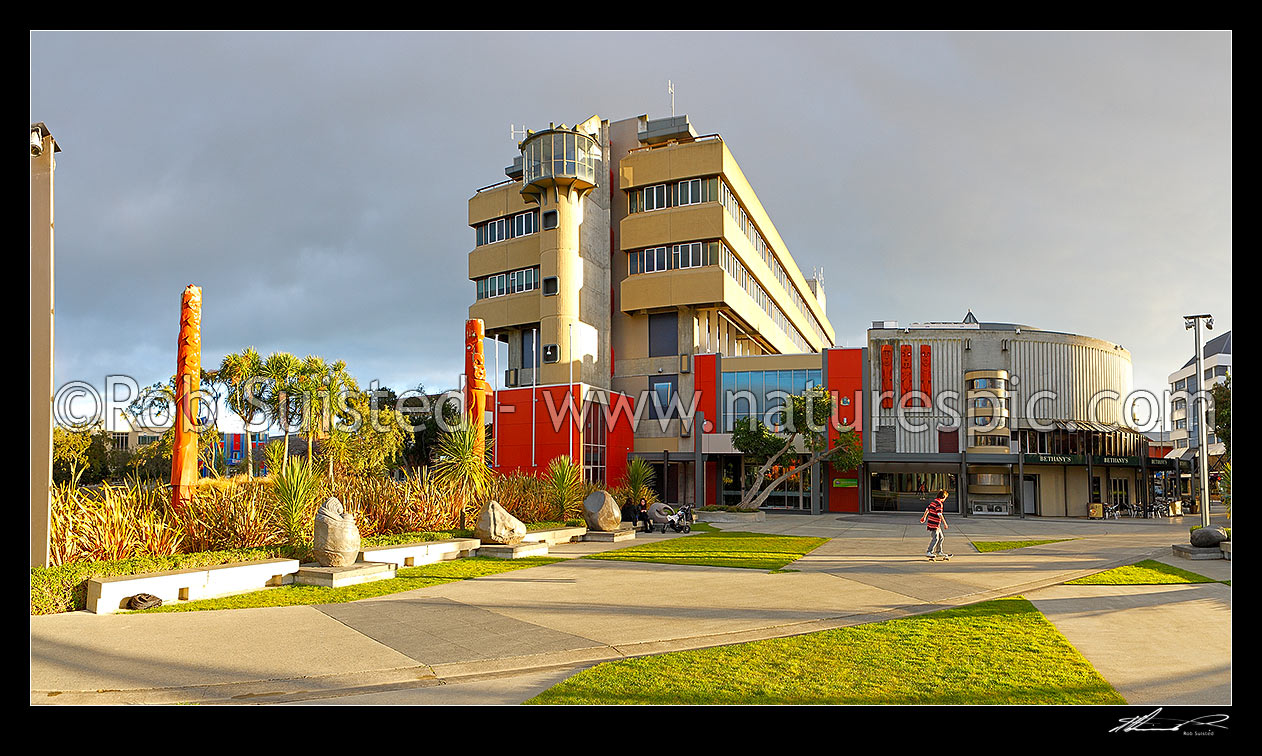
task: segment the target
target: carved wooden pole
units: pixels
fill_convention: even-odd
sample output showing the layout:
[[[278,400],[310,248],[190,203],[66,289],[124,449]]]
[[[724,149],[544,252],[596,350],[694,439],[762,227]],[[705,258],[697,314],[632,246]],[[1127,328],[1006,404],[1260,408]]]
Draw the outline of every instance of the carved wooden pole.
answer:
[[[465,394],[465,411],[470,422],[480,429],[483,427],[485,409],[489,398],[493,393],[492,387],[486,379],[483,341],[484,337],[484,325],[482,319],[471,319],[466,321],[465,366],[466,383]],[[481,434],[477,448],[481,456],[485,457],[485,437]]]
[[[202,296],[200,287],[190,284],[185,289],[182,298],[180,329],[177,348],[176,385],[171,485],[172,489],[172,506],[177,512],[182,510],[190,503],[199,472],[198,451],[198,409],[197,394],[200,388],[201,354],[200,326]]]

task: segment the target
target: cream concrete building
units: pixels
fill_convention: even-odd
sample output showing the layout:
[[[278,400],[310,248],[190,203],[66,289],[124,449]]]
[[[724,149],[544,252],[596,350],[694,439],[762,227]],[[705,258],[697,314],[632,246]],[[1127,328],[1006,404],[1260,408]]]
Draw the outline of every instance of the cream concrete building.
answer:
[[[706,353],[735,357],[819,352],[834,345],[835,333],[826,315],[822,279],[804,276],[723,139],[716,134],[699,135],[684,115],[652,120],[645,116],[611,122],[594,116],[576,126],[554,125],[525,135],[504,182],[480,189],[469,201],[469,225],[474,229],[476,246],[469,256],[469,275],[476,292],[468,317],[483,319],[487,337],[507,344],[500,385],[509,389],[579,384],[580,402],[649,397],[648,422],[637,425],[629,454],[653,460],[668,491],[689,490],[694,482],[694,442],[689,424],[671,403],[688,404],[695,393],[693,357]],[[531,452],[530,467],[538,466],[539,423],[532,421]],[[520,441],[510,438],[499,444],[504,450]]]

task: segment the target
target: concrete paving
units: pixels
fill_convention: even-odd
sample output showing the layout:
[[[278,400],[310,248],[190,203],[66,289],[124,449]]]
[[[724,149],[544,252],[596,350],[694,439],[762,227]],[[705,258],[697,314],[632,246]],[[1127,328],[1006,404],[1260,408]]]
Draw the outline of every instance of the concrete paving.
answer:
[[[565,562],[345,604],[169,614],[96,616],[82,612],[31,618],[31,702],[40,703],[223,702],[409,702],[518,703],[582,666],[609,659],[797,634],[887,619],[1009,595],[1029,595],[1130,702],[1217,703],[1230,692],[1230,588],[1225,586],[1077,587],[1058,584],[1103,569],[1153,556],[1216,579],[1230,579],[1230,562],[1189,562],[1169,556],[1171,543],[1186,541],[1188,525],[1178,519],[1093,522],[1063,519],[994,520],[951,518],[947,536],[948,562],[929,562],[922,557],[928,536],[917,515],[770,515],[765,523],[719,525],[730,530],[822,536],[831,540],[782,572],[576,559],[629,544],[565,543],[551,550]],[[1186,640],[1163,645],[1163,627],[1186,632],[1209,622],[1222,642],[1207,650]],[[977,553],[971,540],[1072,539],[1013,551]],[[1143,653],[1121,652],[1148,637],[1155,639]],[[639,535],[635,544],[679,536]]]

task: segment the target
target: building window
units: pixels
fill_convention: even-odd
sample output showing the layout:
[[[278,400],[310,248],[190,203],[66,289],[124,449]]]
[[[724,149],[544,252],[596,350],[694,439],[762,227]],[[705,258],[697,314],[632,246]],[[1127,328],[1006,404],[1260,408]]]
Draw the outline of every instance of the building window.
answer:
[[[478,300],[502,296],[534,290],[539,287],[539,268],[529,268],[511,272],[499,274],[476,280],[476,296]]]
[[[667,184],[660,184],[655,186],[645,187],[642,191],[642,210],[649,211],[666,208],[668,206],[667,199]]]
[[[607,427],[603,405],[587,400],[584,414],[583,447],[583,458],[584,480],[592,484],[602,484],[606,482],[607,459]]]
[[[1005,473],[971,473],[967,476],[969,485],[988,486],[1000,486],[1007,487],[1009,484],[1009,475]]]
[[[678,354],[678,312],[673,312],[649,315],[649,333],[648,356],[653,357],[674,356]]]
[[[519,237],[532,234],[537,231],[537,217],[536,213],[532,211],[516,215],[513,219],[513,233],[514,237]]]
[[[701,203],[703,201],[701,196],[702,184],[702,179],[692,179],[679,182],[678,187],[678,204],[681,206]]]
[[[542,218],[542,228],[545,230],[549,230],[557,228],[559,222],[558,217],[558,212],[555,210],[551,210],[543,213]]]
[[[973,447],[1002,447],[1006,449],[1009,445],[1010,441],[1009,437],[1005,435],[971,435],[969,445]]]
[[[651,376],[649,380],[649,386],[650,394],[649,401],[650,419],[672,419],[678,417],[678,407],[672,408],[671,405],[677,394],[678,376],[668,375]]]
[[[738,371],[722,372],[721,394],[719,398],[722,417],[721,432],[731,432],[738,420],[745,418],[776,422],[777,415],[786,402],[786,397],[803,395],[807,390],[822,384],[822,371],[818,369],[800,369],[794,370]]]

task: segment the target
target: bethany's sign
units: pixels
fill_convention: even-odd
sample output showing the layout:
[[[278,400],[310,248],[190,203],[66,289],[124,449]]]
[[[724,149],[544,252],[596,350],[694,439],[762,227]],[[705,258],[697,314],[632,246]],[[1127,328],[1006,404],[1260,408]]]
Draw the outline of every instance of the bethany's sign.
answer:
[[[1136,467],[1141,466],[1141,458],[1137,456],[1093,456],[1093,464],[1100,465],[1123,466],[1132,466]]]
[[[1085,464],[1083,455],[1047,454],[1024,454],[1024,460],[1026,464],[1080,465]]]
[[[1086,456],[1079,454],[1024,454],[1024,463],[1029,464],[1076,465],[1087,465]],[[1132,466],[1137,467],[1141,466],[1141,457],[1104,456],[1094,455],[1091,458],[1091,465],[1110,466]]]

